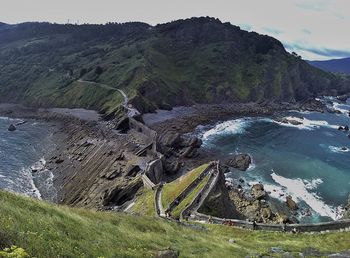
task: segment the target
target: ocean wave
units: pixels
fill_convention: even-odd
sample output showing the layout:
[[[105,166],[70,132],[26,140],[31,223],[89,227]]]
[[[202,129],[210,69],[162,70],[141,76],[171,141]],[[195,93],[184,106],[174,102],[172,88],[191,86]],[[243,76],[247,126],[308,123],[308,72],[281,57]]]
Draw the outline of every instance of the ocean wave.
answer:
[[[213,136],[216,135],[227,135],[240,134],[244,133],[246,128],[251,125],[252,119],[248,118],[241,118],[243,119],[238,119],[226,121],[216,125],[215,127],[203,133],[202,138],[203,140],[207,140]]]
[[[329,146],[328,148],[329,148],[331,152],[336,153],[345,153],[350,151],[348,148],[344,147]]]
[[[288,121],[295,121],[296,123],[294,124],[290,123],[286,123],[274,120],[272,121],[282,126],[292,127],[294,128],[308,130],[312,130],[317,129],[321,127],[326,127],[334,129],[338,129],[338,126],[329,124],[327,121],[321,120],[310,120],[306,118],[303,118],[291,116],[283,117]]]
[[[290,195],[297,202],[303,201],[315,212],[322,216],[331,217],[334,221],[340,218],[342,212],[340,207],[335,207],[328,205],[315,193],[308,190],[315,190],[319,185],[323,183],[322,179],[305,180],[298,178],[294,179],[286,178],[277,174],[274,171],[271,175],[272,179],[279,185],[264,185],[265,189],[270,192],[272,197],[285,201],[285,196]]]
[[[346,104],[343,103],[333,102],[333,106],[332,104],[333,109],[339,110],[342,113],[348,115],[350,110],[350,106]],[[346,108],[348,109],[345,109]]]

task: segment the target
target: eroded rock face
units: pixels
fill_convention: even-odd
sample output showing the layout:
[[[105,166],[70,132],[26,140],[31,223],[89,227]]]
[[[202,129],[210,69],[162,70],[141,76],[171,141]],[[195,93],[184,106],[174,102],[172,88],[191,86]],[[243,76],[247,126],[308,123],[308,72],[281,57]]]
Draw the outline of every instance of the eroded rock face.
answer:
[[[251,157],[247,154],[238,154],[228,160],[227,160],[225,164],[230,167],[236,168],[242,171],[246,171],[249,167],[252,161]]]
[[[349,193],[348,201],[344,208],[343,220],[344,219],[350,219],[350,195]]]
[[[294,211],[298,209],[298,207],[296,203],[292,198],[291,196],[287,196],[286,199],[286,203],[289,209]]]
[[[251,193],[254,198],[258,200],[264,199],[267,195],[266,191],[265,193],[264,186],[261,184],[257,184],[253,185],[253,186],[251,190]]]
[[[198,211],[205,214],[219,217],[224,218],[235,218],[244,219],[240,215],[235,206],[233,202],[231,202],[228,191],[225,185],[225,178],[222,172],[219,179],[217,183],[214,187],[211,192],[205,200],[203,204]]]

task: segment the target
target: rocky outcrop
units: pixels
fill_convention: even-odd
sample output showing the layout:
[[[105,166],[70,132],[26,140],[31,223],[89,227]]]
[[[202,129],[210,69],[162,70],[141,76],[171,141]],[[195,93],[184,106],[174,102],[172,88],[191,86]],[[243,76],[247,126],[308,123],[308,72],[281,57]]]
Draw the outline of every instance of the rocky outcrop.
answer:
[[[338,96],[337,95],[337,100],[344,102],[348,101],[347,100],[350,96],[350,94],[346,94]]]
[[[242,171],[246,171],[249,167],[252,161],[251,157],[247,154],[238,154],[236,155],[225,162],[226,165],[230,167],[236,168]]]
[[[198,150],[202,144],[202,141],[198,137],[185,135],[181,135],[180,133],[176,132],[176,128],[170,128],[170,130],[165,130],[164,132],[160,132],[157,140],[157,144],[159,151],[165,155],[166,159],[164,162],[164,168],[165,172],[169,175],[173,175],[181,168],[183,163],[182,160],[185,159],[194,158],[198,156]]]
[[[292,198],[291,196],[287,196],[286,199],[286,203],[289,209],[293,211],[297,210],[298,208],[297,204],[296,203]]]
[[[79,207],[85,207],[97,209],[122,208],[124,204],[133,199],[136,193],[143,185],[141,175],[143,164],[155,159],[148,155],[140,157],[135,154],[140,148],[139,144],[134,143],[129,135],[118,134],[100,124],[92,125],[81,121],[68,118],[62,118],[63,123],[60,130],[53,135],[58,143],[57,149],[46,158],[47,162],[46,167],[55,175],[54,184],[58,192],[58,198],[57,202]],[[156,173],[157,169],[152,170],[155,178],[159,179],[159,173]]]
[[[12,132],[16,130],[16,126],[12,124],[10,124],[9,128],[8,126],[8,131]]]
[[[276,119],[277,122],[278,120],[278,122],[286,124],[299,125],[303,124],[303,123],[294,119],[290,119],[283,117],[285,118]]]
[[[163,178],[164,174],[163,163],[161,159],[157,159],[153,161],[152,161],[148,164],[147,165],[145,172],[148,177],[152,182],[156,184],[161,182]]]
[[[348,199],[346,206],[345,204],[344,209],[343,219],[350,219],[350,193]]]
[[[229,195],[227,189],[225,185],[225,177],[223,173],[220,173],[219,178],[216,184],[198,211],[205,214],[218,217],[225,218],[241,218],[235,206],[230,200]]]
[[[253,186],[251,190],[251,194],[255,199],[260,200],[264,199],[267,195],[267,194],[264,189],[264,186],[261,184],[257,184],[253,185]]]

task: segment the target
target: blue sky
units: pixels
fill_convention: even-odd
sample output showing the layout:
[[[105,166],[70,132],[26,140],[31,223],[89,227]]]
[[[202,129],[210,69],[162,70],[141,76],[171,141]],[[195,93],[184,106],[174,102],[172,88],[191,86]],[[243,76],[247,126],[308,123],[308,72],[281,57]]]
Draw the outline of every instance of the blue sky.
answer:
[[[270,35],[280,40],[289,51],[294,51],[301,55],[304,59],[321,60],[346,57],[350,57],[350,0],[175,0],[94,0],[0,0],[1,5],[0,12],[0,22],[15,23],[27,21],[46,21],[62,23],[70,22],[89,23],[105,23],[111,21],[117,22],[136,21],[142,21],[152,24],[167,22],[173,20],[195,16],[212,16],[239,26],[244,29]]]

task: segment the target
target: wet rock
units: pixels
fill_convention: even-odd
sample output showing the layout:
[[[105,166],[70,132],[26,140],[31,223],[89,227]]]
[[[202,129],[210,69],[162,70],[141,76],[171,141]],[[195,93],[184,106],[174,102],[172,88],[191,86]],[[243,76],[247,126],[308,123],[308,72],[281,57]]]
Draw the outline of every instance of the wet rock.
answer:
[[[350,96],[346,94],[344,95],[337,96],[337,98],[338,100],[343,102],[347,101],[347,100],[349,97]]]
[[[156,256],[158,258],[175,258],[179,257],[179,251],[170,249],[168,249],[159,251],[158,252]]]
[[[242,171],[246,171],[249,167],[252,161],[250,156],[247,154],[238,154],[226,161],[226,165],[230,167],[236,168]]]
[[[291,196],[287,196],[286,199],[286,203],[289,209],[294,211],[298,209],[298,207],[296,203],[292,198]]]
[[[8,131],[11,131],[12,132],[16,130],[16,126],[12,124],[10,124],[9,128],[8,126]]]
[[[327,111],[328,113],[335,114],[341,114],[343,113],[339,110],[332,108],[328,108]]]
[[[262,184],[257,184],[253,185],[253,186],[251,190],[251,193],[254,198],[258,200],[264,199],[267,195],[267,193],[266,193]]]

